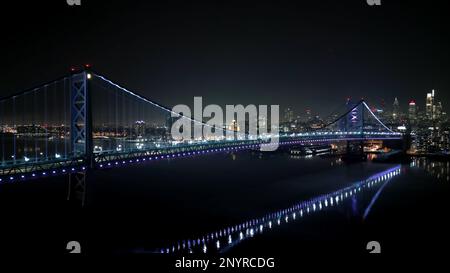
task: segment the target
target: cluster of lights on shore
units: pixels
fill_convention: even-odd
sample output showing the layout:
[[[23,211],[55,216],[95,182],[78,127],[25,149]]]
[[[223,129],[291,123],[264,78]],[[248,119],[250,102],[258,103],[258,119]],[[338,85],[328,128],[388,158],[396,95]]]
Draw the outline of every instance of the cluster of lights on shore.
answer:
[[[216,253],[225,251],[246,239],[251,238],[258,234],[262,234],[266,230],[271,230],[276,227],[297,220],[315,212],[321,211],[340,204],[345,200],[357,194],[366,189],[372,188],[380,183],[400,174],[402,166],[398,166],[376,174],[362,181],[355,183],[348,187],[305,201],[296,204],[291,207],[269,214],[257,219],[253,219],[240,224],[235,225],[224,228],[193,239],[182,240],[169,247],[161,248],[154,252],[165,254],[190,253]]]

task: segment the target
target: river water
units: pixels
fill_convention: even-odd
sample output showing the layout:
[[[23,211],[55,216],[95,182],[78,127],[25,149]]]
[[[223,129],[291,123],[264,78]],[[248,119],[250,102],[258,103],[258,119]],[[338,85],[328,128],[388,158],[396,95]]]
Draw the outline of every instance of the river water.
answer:
[[[20,252],[27,242],[45,245],[45,251],[62,252],[68,239],[80,241],[85,251],[92,253],[213,253],[277,255],[294,251],[332,254],[338,252],[365,253],[367,241],[379,241],[384,252],[411,251],[432,251],[437,244],[448,242],[448,225],[442,216],[447,213],[444,207],[449,189],[449,162],[436,162],[423,158],[414,159],[406,165],[365,162],[351,164],[342,162],[338,157],[294,157],[286,153],[238,152],[131,165],[126,168],[99,170],[89,173],[85,207],[81,209],[67,204],[68,178],[56,177],[14,184],[0,185],[0,204],[4,212],[2,229],[11,233],[11,237],[1,244]]]

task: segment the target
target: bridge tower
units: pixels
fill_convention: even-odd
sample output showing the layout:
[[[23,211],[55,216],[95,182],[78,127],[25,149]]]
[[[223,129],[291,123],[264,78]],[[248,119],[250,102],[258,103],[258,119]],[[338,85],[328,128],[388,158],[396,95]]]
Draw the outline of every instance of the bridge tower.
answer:
[[[70,79],[71,95],[71,138],[72,150],[75,157],[79,156],[84,158],[85,162],[88,167],[93,167],[93,148],[92,125],[92,114],[90,90],[88,81],[92,74],[85,70],[81,72],[72,74]]]
[[[348,132],[358,132],[358,138],[362,139],[364,135],[364,109],[363,100],[356,103],[354,103],[349,100],[348,99],[347,104],[348,113],[343,121],[343,126],[341,126],[341,131],[342,129]],[[358,140],[355,141],[351,140],[347,140],[347,144],[346,151],[348,157],[359,157],[363,158],[364,154],[364,140]]]
[[[68,200],[78,202],[83,206],[85,202],[87,174],[94,166],[93,146],[92,123],[92,113],[91,98],[89,80],[92,76],[87,67],[82,71],[77,71],[72,73],[70,77],[70,85],[71,95],[70,99],[71,111],[71,140],[72,150],[74,157],[79,157],[83,159],[85,163],[85,170],[69,174],[69,181]]]

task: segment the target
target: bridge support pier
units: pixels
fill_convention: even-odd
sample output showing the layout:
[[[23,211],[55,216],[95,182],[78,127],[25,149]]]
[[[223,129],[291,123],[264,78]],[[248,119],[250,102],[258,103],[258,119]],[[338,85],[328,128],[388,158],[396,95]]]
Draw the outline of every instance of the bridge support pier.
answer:
[[[360,140],[356,140],[358,141],[347,141],[346,153],[349,154],[359,155],[363,155],[364,153],[364,141]]]
[[[89,85],[89,80],[92,76],[88,70],[83,70],[85,71],[72,73],[70,80],[71,90],[71,136],[72,152],[74,157],[79,157],[83,158],[86,169],[83,171],[69,174],[69,182],[67,199],[77,205],[83,207],[85,204],[86,198],[87,176],[87,172],[93,168],[94,168],[93,145],[92,126],[92,116],[91,97]]]
[[[78,172],[69,174],[68,177],[68,191],[67,200],[74,204],[75,206],[79,206],[84,207],[86,200],[87,177],[87,173],[88,172],[84,171],[82,172]]]
[[[352,141],[348,140],[346,144],[346,154],[343,158],[344,160],[353,161],[361,161],[366,159],[364,152],[364,140],[358,140]]]

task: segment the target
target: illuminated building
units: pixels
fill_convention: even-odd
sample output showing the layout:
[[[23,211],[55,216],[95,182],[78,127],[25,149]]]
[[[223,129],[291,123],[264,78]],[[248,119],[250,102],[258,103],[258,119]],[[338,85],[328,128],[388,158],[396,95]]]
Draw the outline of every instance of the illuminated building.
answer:
[[[240,131],[239,125],[238,124],[236,120],[232,120],[232,121],[228,127],[228,130],[234,131],[236,132]]]
[[[417,119],[417,115],[416,114],[417,110],[416,108],[416,104],[415,100],[411,100],[409,103],[408,113],[408,117],[411,124],[415,124]]]
[[[396,97],[393,104],[393,114],[392,112],[393,120],[395,121],[399,119],[400,114],[399,103],[397,97]]]
[[[434,99],[435,93],[434,88],[431,93],[427,93],[426,100],[426,116],[429,120],[433,120],[434,118]]]
[[[284,121],[287,123],[289,123],[293,121],[294,119],[294,114],[293,110],[289,107],[285,109],[284,117]]]

